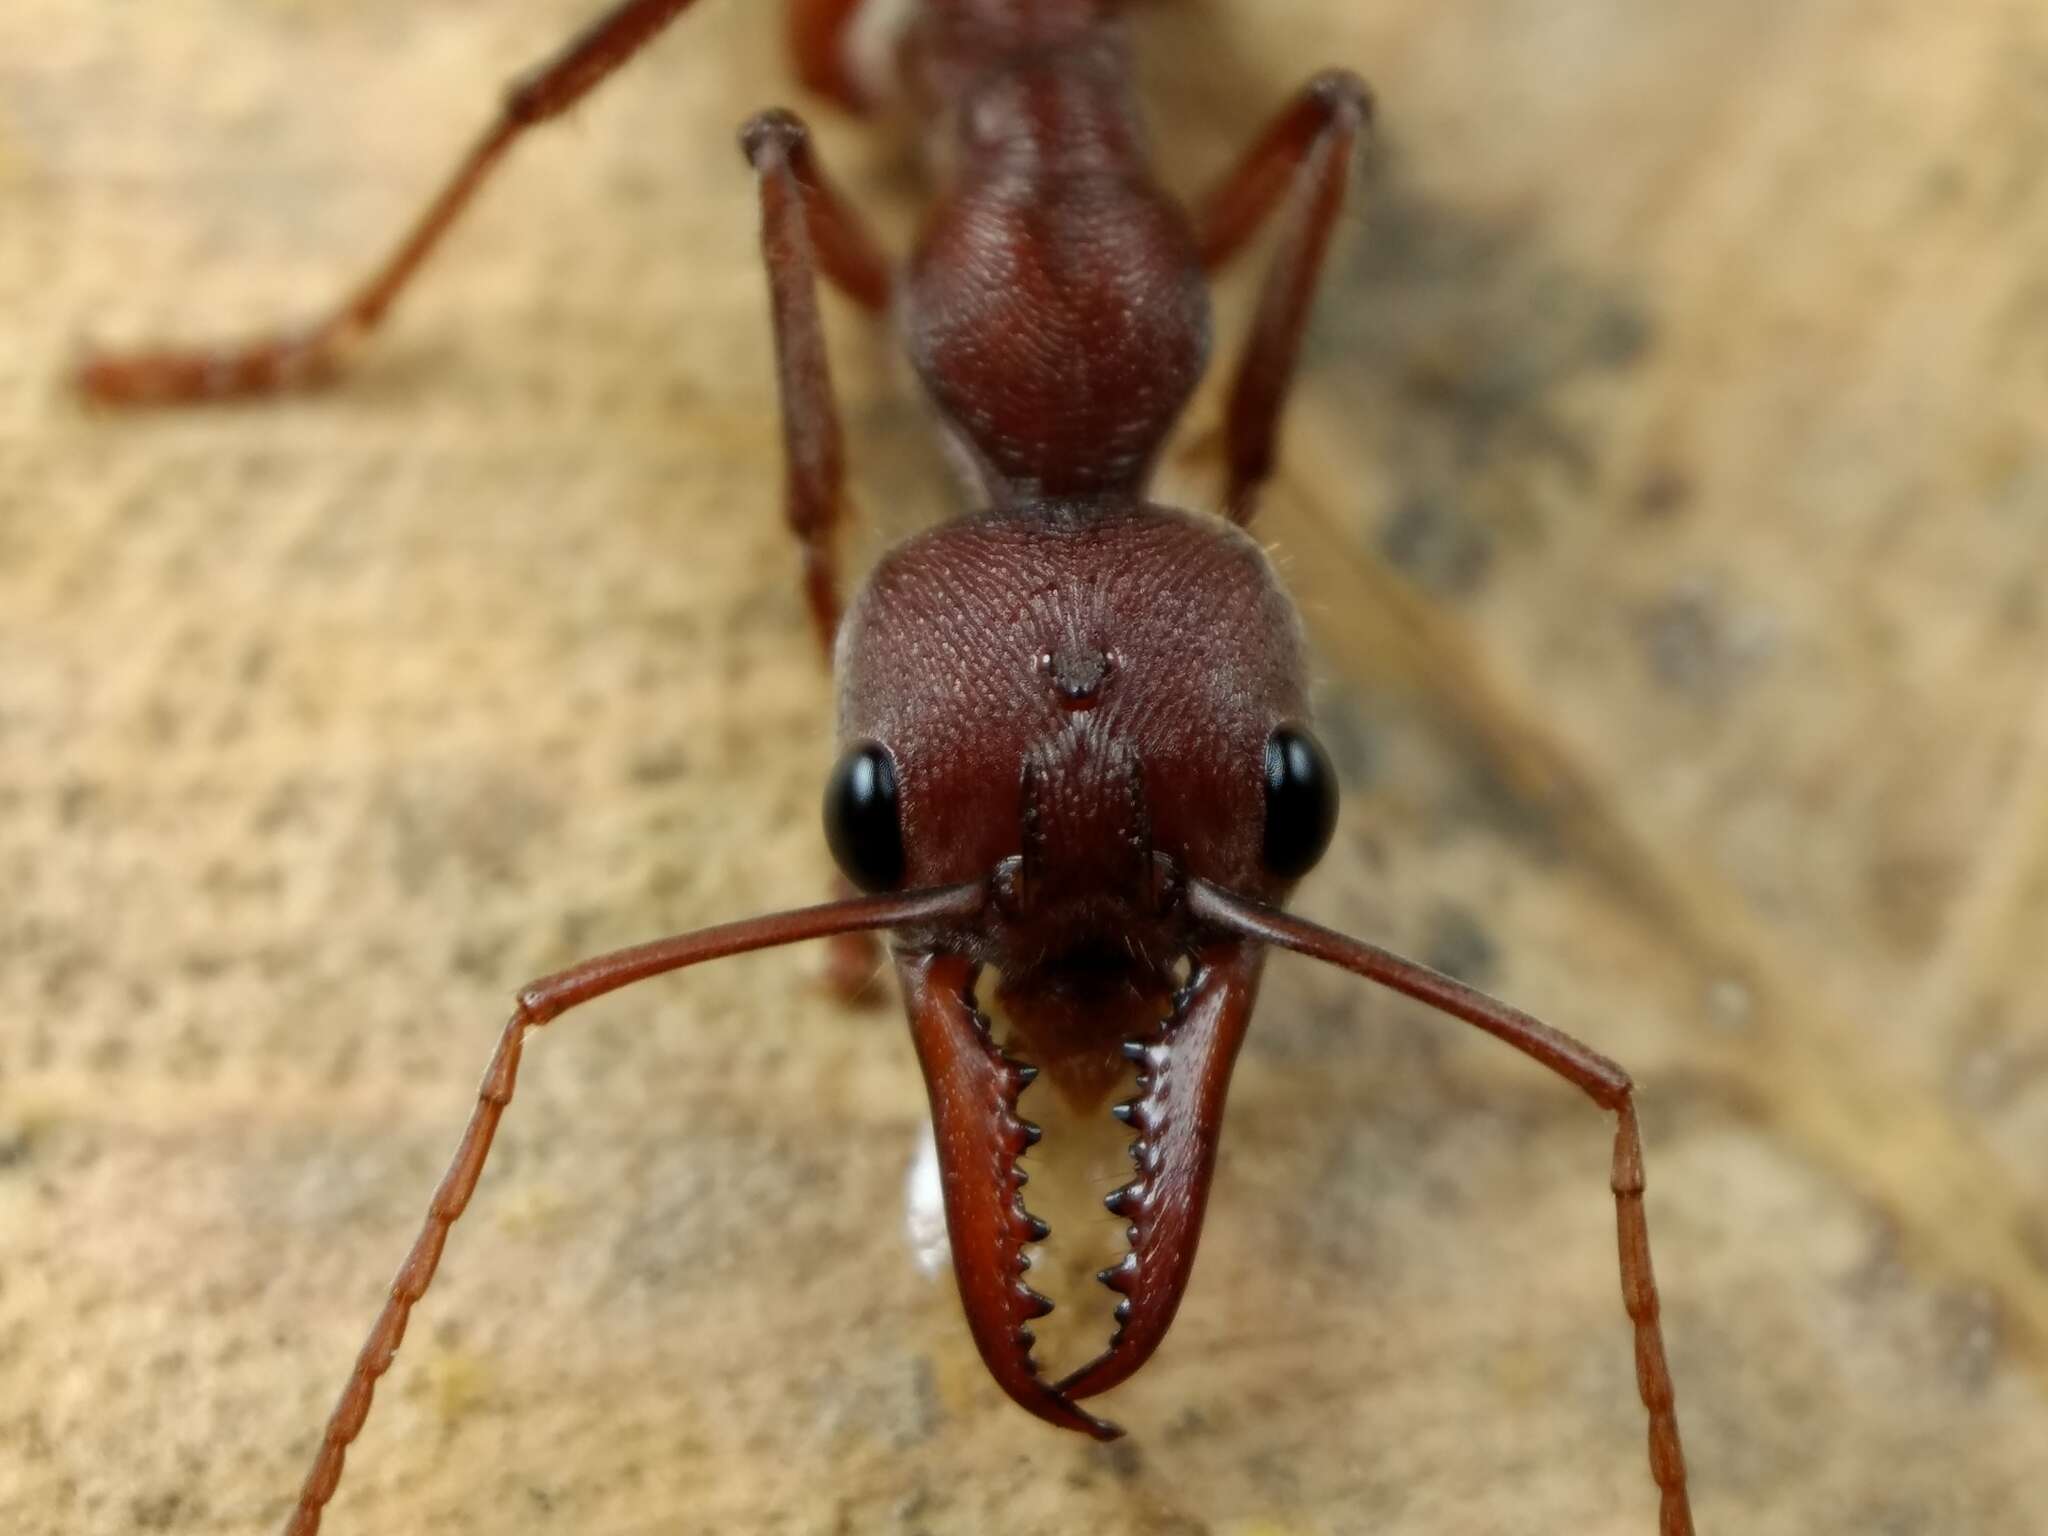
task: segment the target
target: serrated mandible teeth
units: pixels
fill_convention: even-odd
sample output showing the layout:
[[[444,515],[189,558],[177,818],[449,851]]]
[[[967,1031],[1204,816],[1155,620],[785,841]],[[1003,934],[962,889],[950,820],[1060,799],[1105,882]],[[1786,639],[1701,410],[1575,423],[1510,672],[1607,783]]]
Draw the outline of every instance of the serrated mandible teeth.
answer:
[[[1042,1137],[1039,1128],[1016,1113],[1017,1097],[1035,1074],[1026,1064],[1006,1061],[993,1041],[990,1023],[974,1004],[976,966],[965,956],[946,953],[898,953],[897,963],[932,1118],[957,1288],[976,1347],[991,1376],[1012,1401],[1041,1420],[1100,1439],[1116,1438],[1116,1427],[1081,1410],[1044,1380],[1031,1353],[1038,1339],[1026,1324],[1051,1312],[1051,1301],[1025,1284],[1029,1244],[1049,1237],[1051,1226],[1025,1209],[1020,1191],[1026,1177],[1016,1160]]]
[[[1126,1293],[1135,1282],[1138,1270],[1138,1261],[1135,1254],[1128,1254],[1116,1265],[1099,1271],[1097,1277],[1099,1282],[1110,1289]]]

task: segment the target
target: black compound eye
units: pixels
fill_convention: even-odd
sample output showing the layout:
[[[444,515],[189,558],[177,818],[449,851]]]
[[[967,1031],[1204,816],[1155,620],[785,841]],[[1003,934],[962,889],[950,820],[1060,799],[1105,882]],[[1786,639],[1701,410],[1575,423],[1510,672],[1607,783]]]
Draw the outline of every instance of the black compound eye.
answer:
[[[842,756],[829,779],[824,798],[824,822],[827,841],[836,862],[855,887],[874,894],[896,887],[902,880],[905,865],[897,777],[892,757],[882,746],[871,742],[854,746]]]
[[[1338,811],[1338,795],[1335,771],[1319,742],[1304,727],[1289,725],[1277,728],[1267,742],[1264,773],[1266,805],[1263,861],[1269,872],[1287,879],[1298,879],[1316,865],[1332,840]]]

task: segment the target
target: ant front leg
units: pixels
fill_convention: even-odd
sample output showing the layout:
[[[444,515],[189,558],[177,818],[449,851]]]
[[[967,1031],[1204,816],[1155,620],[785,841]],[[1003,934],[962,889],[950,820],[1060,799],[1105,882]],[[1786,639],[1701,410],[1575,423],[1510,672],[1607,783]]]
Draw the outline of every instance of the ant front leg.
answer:
[[[1212,272],[1230,260],[1292,192],[1278,248],[1261,291],[1253,333],[1233,383],[1226,424],[1229,481],[1225,510],[1235,523],[1246,524],[1256,510],[1257,494],[1273,470],[1279,426],[1320,271],[1345,193],[1353,149],[1373,114],[1370,90],[1360,78],[1345,71],[1330,71],[1314,79],[1271,125],[1196,214],[1196,238],[1204,267]]]
[[[331,379],[350,348],[375,329],[513,144],[527,129],[563,114],[656,37],[695,0],[621,0],[555,56],[513,83],[497,116],[398,246],[355,292],[317,322],[231,345],[152,349],[91,355],[77,368],[76,384],[88,398],[111,405],[181,404],[275,394]]]
[[[763,255],[768,275],[784,435],[786,515],[802,546],[805,589],[818,637],[829,662],[841,612],[832,534],[845,513],[845,453],[816,291],[819,272],[872,315],[886,312],[892,286],[889,264],[855,212],[824,176],[804,123],[792,113],[775,109],[751,119],[741,131],[741,146],[760,179]]]
[[[858,216],[826,179],[817,161],[806,125],[791,112],[775,110],[750,119],[741,132],[741,147],[759,176],[763,256],[768,275],[784,438],[786,515],[802,546],[803,579],[813,623],[829,667],[841,613],[833,535],[846,510],[844,443],[817,299],[818,273],[872,315],[887,311],[892,284],[888,262]],[[846,1004],[876,1001],[881,952],[872,934],[856,933],[831,940],[825,976],[827,987]]]

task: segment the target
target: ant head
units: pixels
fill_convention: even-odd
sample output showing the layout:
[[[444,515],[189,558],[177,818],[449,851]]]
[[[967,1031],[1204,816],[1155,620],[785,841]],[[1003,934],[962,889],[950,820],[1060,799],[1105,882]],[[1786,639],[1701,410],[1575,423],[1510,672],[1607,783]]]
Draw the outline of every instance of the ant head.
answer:
[[[999,899],[981,957],[1014,974],[1070,953],[1116,945],[1132,951],[1171,947],[1164,894],[1190,876],[1263,900],[1277,900],[1321,856],[1335,820],[1335,777],[1306,727],[1299,621],[1257,544],[1230,525],[1148,505],[1109,511],[1094,506],[948,524],[891,552],[867,583],[841,632],[838,660],[842,757],[827,792],[826,825],[842,869],[864,889],[916,888],[994,878]]]

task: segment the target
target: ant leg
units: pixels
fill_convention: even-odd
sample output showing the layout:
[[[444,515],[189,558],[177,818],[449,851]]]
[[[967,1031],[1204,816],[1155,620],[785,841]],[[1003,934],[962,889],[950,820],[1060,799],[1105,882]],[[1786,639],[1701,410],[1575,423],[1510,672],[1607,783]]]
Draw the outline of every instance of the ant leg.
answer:
[[[1196,214],[1196,236],[1203,266],[1212,272],[1231,258],[1292,192],[1278,247],[1262,288],[1252,336],[1233,383],[1226,423],[1229,481],[1226,509],[1233,522],[1246,524],[1255,512],[1258,492],[1272,471],[1280,422],[1316,284],[1345,191],[1353,148],[1372,116],[1372,99],[1366,83],[1346,71],[1330,71],[1315,78],[1275,120]]]
[[[769,111],[747,122],[740,143],[759,178],[764,262],[768,273],[784,437],[786,518],[801,543],[804,585],[815,629],[829,667],[841,613],[833,535],[846,510],[844,444],[817,300],[818,273],[872,315],[887,311],[892,283],[888,262],[856,213],[824,176],[803,121],[787,111]],[[831,940],[825,972],[826,987],[849,1006],[875,1001],[882,953],[873,933],[851,933]]]
[[[1493,1035],[1572,1084],[1617,1119],[1610,1184],[1616,1207],[1619,1266],[1624,1306],[1633,1326],[1638,1390],[1648,1416],[1648,1460],[1660,1497],[1659,1536],[1694,1536],[1686,1469],[1661,1323],[1661,1305],[1654,1276],[1644,1204],[1645,1178],[1632,1081],[1619,1065],[1532,1016],[1394,953],[1195,880],[1190,882],[1186,898],[1191,916],[1241,937],[1294,950],[1374,981]]]
[[[858,1009],[872,1008],[885,1001],[887,990],[883,977],[885,955],[883,944],[875,934],[868,932],[852,932],[832,936],[825,941],[825,959],[821,979],[825,991],[843,1006]],[[842,900],[854,896],[855,888],[841,877],[833,881],[833,894]]]
[[[373,331],[521,133],[564,113],[655,37],[694,0],[620,0],[549,61],[518,79],[508,91],[499,113],[401,242],[367,280],[332,311],[312,324],[229,345],[150,349],[89,355],[77,368],[74,382],[87,397],[104,404],[134,405],[190,403],[275,394],[332,378],[351,346]]]
[[[888,307],[891,284],[889,265],[858,216],[826,179],[811,146],[808,129],[794,114],[780,110],[761,113],[742,128],[741,144],[760,181],[763,255],[768,274],[784,437],[786,515],[802,546],[804,584],[817,634],[829,661],[841,611],[832,533],[846,511],[844,438],[833,391],[816,289],[819,272],[866,310],[879,315]]]
[[[312,1464],[285,1527],[285,1536],[315,1536],[340,1480],[347,1452],[366,1422],[378,1380],[388,1371],[404,1337],[411,1313],[431,1284],[451,1229],[472,1198],[502,1117],[513,1096],[526,1035],[583,1003],[633,983],[703,962],[808,939],[968,917],[981,908],[986,895],[978,884],[847,901],[728,924],[602,956],[523,987],[480,1083],[477,1102],[414,1242],[392,1282],[389,1293],[330,1416]]]

